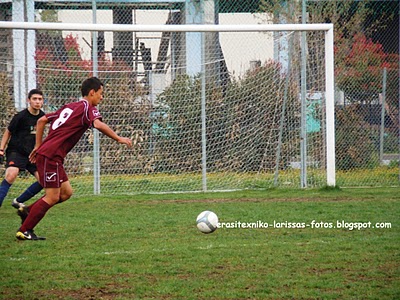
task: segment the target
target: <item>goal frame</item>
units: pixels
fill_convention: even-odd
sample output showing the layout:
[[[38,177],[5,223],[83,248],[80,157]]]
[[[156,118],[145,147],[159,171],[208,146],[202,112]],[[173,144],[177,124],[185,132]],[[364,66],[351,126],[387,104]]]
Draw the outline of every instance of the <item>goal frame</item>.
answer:
[[[29,22],[20,22],[0,21],[0,28],[5,29],[46,30],[91,31],[89,32],[106,31],[133,32],[255,32],[278,31],[325,31],[325,84],[326,114],[326,164],[327,186],[336,186],[335,138],[334,105],[334,41],[333,24],[328,24],[324,23],[318,24],[271,24],[249,25],[151,25],[103,24],[71,23]],[[100,187],[95,184],[95,194],[100,193]],[[205,181],[205,176],[203,182]]]

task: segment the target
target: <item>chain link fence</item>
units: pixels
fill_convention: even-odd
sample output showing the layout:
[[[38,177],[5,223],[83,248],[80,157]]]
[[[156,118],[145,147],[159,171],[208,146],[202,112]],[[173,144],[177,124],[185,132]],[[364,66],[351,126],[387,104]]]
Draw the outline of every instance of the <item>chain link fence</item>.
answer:
[[[272,0],[136,1],[45,1],[15,0],[0,2],[0,20],[4,21],[158,25],[167,24],[266,24],[333,23],[335,28],[336,140],[336,184],[342,187],[363,186],[400,186],[399,79],[399,3],[395,1],[279,1]],[[96,73],[107,80],[105,100],[100,109],[106,122],[120,134],[132,137],[137,147],[130,151],[114,146],[109,139],[101,137],[101,152],[102,192],[107,191],[111,193],[201,190],[201,184],[190,184],[198,176],[201,158],[181,159],[164,157],[170,163],[157,164],[158,155],[146,156],[143,151],[143,144],[155,154],[156,137],[163,137],[164,147],[172,144],[168,139],[172,130],[170,116],[172,107],[163,105],[163,99],[168,98],[172,83],[178,82],[185,90],[196,89],[196,81],[181,81],[187,74],[195,77],[201,70],[200,64],[187,67],[187,58],[200,55],[191,51],[190,41],[199,42],[199,36],[195,34],[127,32],[98,32],[95,41],[89,31],[28,31],[1,29],[0,34],[0,94],[0,131],[4,131],[13,114],[24,107],[27,93],[33,87],[41,88],[45,95],[45,112],[57,109],[64,103],[79,98],[79,87],[83,79],[94,74],[93,65],[97,65]],[[274,33],[269,44],[265,36],[239,37],[242,42],[230,44],[230,36],[206,34],[206,60],[215,62],[205,66],[212,82],[227,87],[229,81],[240,85],[255,78],[247,77],[250,71],[258,68],[287,69],[290,59],[300,60],[300,53],[289,49],[290,39],[286,33]],[[257,139],[247,142],[260,145],[245,154],[247,158],[229,160],[233,153],[224,150],[225,156],[208,167],[220,178],[223,170],[224,177],[236,178],[238,173],[246,171],[247,175],[231,181],[228,188],[254,188],[275,186],[276,181],[260,175],[269,172],[274,175],[275,167],[265,170],[244,167],[270,147],[276,152],[276,145],[266,146],[265,141]],[[78,194],[91,194],[93,190],[93,135],[89,131],[67,159],[68,170]],[[323,53],[323,42],[312,33],[307,33],[307,74],[306,86],[308,95],[319,95],[321,83],[315,83],[323,67],[314,63]],[[289,171],[299,177],[299,131],[293,131],[290,136],[293,143],[282,144],[285,163],[278,164],[282,174]],[[322,165],[325,159],[310,156],[317,144],[319,153],[324,151],[324,141],[310,137],[308,146],[310,157],[306,158],[309,171],[306,186],[322,186],[324,181],[314,167],[316,161]],[[207,96],[226,106],[230,90],[219,89]],[[194,146],[186,140],[178,140],[179,148],[170,148],[177,153],[188,153]],[[221,117],[216,110],[210,118],[213,132],[223,131],[218,126]],[[224,135],[239,136],[246,126],[245,121],[242,125],[232,124],[232,130]],[[286,179],[280,181],[279,186],[301,187],[298,179]],[[265,125],[272,124],[271,108],[256,108],[266,116]],[[11,192],[10,197],[22,190],[26,183],[22,179]],[[153,190],[153,180],[170,187],[165,190]],[[191,104],[187,98],[169,100],[181,102],[180,110]],[[316,111],[315,101],[309,101],[307,109],[310,113]],[[232,104],[231,113],[236,109],[247,110],[252,108]],[[234,163],[240,172],[227,172],[228,160],[230,168]],[[296,111],[290,111],[289,121],[297,119]],[[178,176],[184,169],[192,179]],[[256,183],[247,184],[247,177],[257,178]],[[125,182],[121,190],[114,189],[121,180]],[[306,126],[317,126],[311,117]],[[295,71],[300,82],[300,67]],[[223,189],[227,187],[215,185],[215,189]],[[17,45],[17,41],[23,41],[23,47]],[[271,93],[272,88],[268,87],[266,93]],[[181,123],[189,120],[173,120]],[[29,182],[29,176],[21,174]]]

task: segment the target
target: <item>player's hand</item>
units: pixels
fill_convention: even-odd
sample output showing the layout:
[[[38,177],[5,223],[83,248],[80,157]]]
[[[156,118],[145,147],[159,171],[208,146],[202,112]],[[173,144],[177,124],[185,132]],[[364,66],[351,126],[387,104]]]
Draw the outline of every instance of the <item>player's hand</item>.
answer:
[[[130,138],[120,137],[121,138],[117,141],[122,144],[126,144],[127,146],[127,147],[131,148],[132,146],[132,140]]]
[[[29,156],[29,159],[31,163],[36,163],[36,154],[37,148],[35,147],[32,151]]]

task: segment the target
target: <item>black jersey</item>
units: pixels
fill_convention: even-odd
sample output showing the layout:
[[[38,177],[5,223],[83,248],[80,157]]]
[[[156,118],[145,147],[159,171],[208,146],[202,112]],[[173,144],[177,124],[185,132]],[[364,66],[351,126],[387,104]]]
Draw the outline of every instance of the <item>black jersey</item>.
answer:
[[[12,119],[7,129],[11,132],[11,137],[8,144],[7,151],[13,151],[18,152],[24,155],[29,155],[33,149],[35,145],[36,139],[36,126],[37,120],[41,117],[45,115],[41,109],[38,115],[32,115],[28,109],[24,109],[15,115]]]

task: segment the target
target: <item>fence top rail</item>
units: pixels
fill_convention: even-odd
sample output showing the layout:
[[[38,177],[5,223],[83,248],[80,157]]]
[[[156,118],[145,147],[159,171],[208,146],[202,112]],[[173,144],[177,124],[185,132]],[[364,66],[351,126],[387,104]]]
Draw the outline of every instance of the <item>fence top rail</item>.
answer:
[[[188,25],[157,25],[103,24],[79,23],[62,23],[40,22],[22,22],[0,21],[0,28],[5,29],[47,30],[57,30],[80,31],[110,31],[133,32],[232,32],[232,31],[236,32],[289,31],[313,31],[317,30],[328,31],[333,29],[333,24],[320,23],[318,24],[269,24],[247,25],[196,25],[192,24]]]

